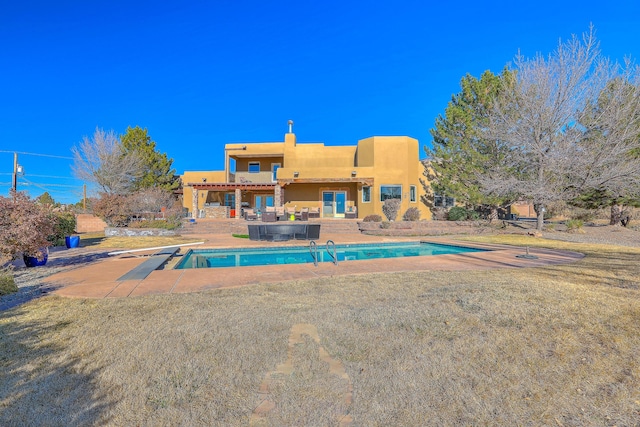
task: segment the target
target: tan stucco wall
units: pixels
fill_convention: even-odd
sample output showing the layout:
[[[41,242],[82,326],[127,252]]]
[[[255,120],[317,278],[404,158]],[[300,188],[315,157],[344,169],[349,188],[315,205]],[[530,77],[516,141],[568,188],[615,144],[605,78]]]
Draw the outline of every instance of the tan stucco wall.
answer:
[[[284,201],[286,206],[309,207],[321,207],[322,188],[333,189],[343,188],[348,191],[347,202],[358,206],[358,217],[363,218],[370,214],[378,214],[383,216],[380,198],[380,185],[400,185],[402,189],[402,204],[398,216],[399,220],[409,207],[417,207],[421,212],[421,219],[431,219],[430,209],[421,202],[421,196],[426,194],[419,179],[424,178],[423,166],[419,158],[419,145],[416,139],[404,136],[371,137],[361,140],[354,146],[326,146],[321,143],[297,143],[295,134],[287,133],[282,143],[268,143],[226,144],[225,149],[227,154],[235,160],[236,171],[247,171],[249,162],[259,160],[263,173],[270,172],[272,163],[282,163],[276,178],[282,182],[293,182],[284,186]],[[202,177],[206,177],[208,182],[225,182],[225,171],[215,172],[185,172],[182,182],[200,182]],[[371,202],[362,203],[362,193],[363,182],[373,182],[371,189]],[[191,211],[192,201],[190,188],[184,188],[184,203]],[[416,187],[416,202],[410,202],[410,186]],[[329,181],[333,180],[345,182],[327,182],[319,183],[320,180]],[[249,202],[253,204],[253,199],[249,193]],[[304,181],[317,181],[313,183],[304,183]]]
[[[374,179],[374,184],[371,190],[371,203],[362,203],[362,192],[360,188],[359,197],[360,203],[359,218],[372,214],[378,214],[384,217],[382,210],[383,203],[380,199],[380,187],[386,185],[400,185],[402,189],[402,203],[396,220],[401,220],[404,213],[409,207],[417,207],[421,212],[421,219],[431,219],[431,213],[428,207],[422,203],[420,196],[426,194],[419,179],[423,177],[423,167],[419,157],[419,145],[416,139],[404,136],[398,137],[375,137],[367,138],[358,142],[357,161],[359,166],[358,173],[365,166],[369,166],[367,170]],[[410,188],[413,184],[416,188],[416,202],[410,202]]]
[[[225,171],[185,171],[183,175],[181,175],[181,179],[183,186],[183,207],[187,207],[190,213],[193,207],[193,193],[192,188],[186,185],[190,183],[202,183],[204,178],[209,183],[221,183],[225,182]],[[207,201],[207,192],[202,192],[201,190],[198,200],[198,209],[202,209]],[[210,203],[213,200],[209,200]]]

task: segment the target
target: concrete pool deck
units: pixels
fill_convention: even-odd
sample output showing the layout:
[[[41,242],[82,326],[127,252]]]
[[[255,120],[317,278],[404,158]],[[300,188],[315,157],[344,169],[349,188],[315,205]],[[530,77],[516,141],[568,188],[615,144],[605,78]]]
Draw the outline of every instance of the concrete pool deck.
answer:
[[[522,268],[571,263],[582,259],[584,255],[574,252],[536,248],[528,251],[538,259],[516,257],[525,254],[524,248],[501,245],[480,244],[456,241],[450,238],[388,237],[357,234],[326,234],[318,241],[320,249],[328,239],[333,240],[338,244],[422,241],[491,249],[491,251],[446,255],[381,259],[357,261],[342,261],[337,266],[331,263],[320,263],[317,268],[312,264],[301,264],[175,270],[171,269],[157,270],[142,280],[118,280],[125,274],[149,258],[125,254],[97,260],[89,264],[51,275],[44,282],[57,289],[54,294],[69,297],[92,298],[117,298],[161,294],[197,292],[213,289],[228,288],[259,284],[319,278],[329,278],[333,276],[375,273],[456,270],[481,270],[501,268]],[[308,246],[308,241],[293,241],[281,243],[257,242],[217,234],[202,236],[204,244],[195,248],[224,248],[288,246]]]

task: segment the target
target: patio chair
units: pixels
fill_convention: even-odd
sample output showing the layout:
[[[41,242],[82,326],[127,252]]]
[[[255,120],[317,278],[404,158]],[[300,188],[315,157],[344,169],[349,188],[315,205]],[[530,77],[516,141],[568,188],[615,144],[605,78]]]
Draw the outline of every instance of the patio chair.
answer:
[[[320,218],[320,209],[316,207],[314,208],[310,208],[308,215],[308,218]]]
[[[356,219],[357,217],[357,207],[355,206],[348,206],[346,209],[345,214],[345,218],[350,219]]]
[[[282,206],[275,208],[277,221],[283,221],[287,219],[285,210],[286,209]]]
[[[296,213],[295,214],[295,219],[298,220],[307,221],[308,219],[309,208],[301,208],[301,211]]]
[[[286,207],[285,210],[285,219],[290,221],[292,214],[294,217],[295,220],[295,207]]]
[[[261,217],[263,222],[277,222],[276,211],[274,207],[266,207],[264,212],[263,212]]]
[[[252,220],[257,220],[258,216],[257,213],[255,213],[254,209],[245,209],[244,214],[245,220],[249,221]]]

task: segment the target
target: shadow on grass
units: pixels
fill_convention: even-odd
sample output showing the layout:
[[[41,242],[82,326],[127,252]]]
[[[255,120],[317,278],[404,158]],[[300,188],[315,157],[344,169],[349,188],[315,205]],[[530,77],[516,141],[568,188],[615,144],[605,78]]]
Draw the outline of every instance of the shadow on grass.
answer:
[[[14,310],[0,313],[0,367],[0,425],[7,426],[40,425],[58,425],[70,426],[103,424],[109,421],[105,414],[114,404],[111,391],[98,388],[100,368],[87,367],[80,356],[68,354],[58,334],[63,329],[70,326],[70,321],[51,320],[46,322],[25,320],[29,314],[22,310]]]
[[[96,236],[86,237],[82,236],[81,239],[81,247],[85,247],[98,246],[107,238],[103,235],[99,235],[101,236]]]

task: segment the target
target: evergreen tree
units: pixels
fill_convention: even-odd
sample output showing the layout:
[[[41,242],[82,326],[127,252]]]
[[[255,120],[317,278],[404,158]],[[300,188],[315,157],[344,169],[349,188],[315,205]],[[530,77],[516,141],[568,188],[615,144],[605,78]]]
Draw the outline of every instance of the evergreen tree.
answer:
[[[435,127],[430,131],[433,138],[433,149],[425,148],[429,159],[428,167],[431,171],[431,185],[436,193],[454,197],[458,201],[471,208],[481,207],[490,210],[492,219],[497,215],[497,208],[510,202],[508,197],[489,196],[484,192],[479,178],[496,163],[501,161],[504,155],[499,146],[484,137],[482,131],[487,125],[487,116],[492,106],[493,100],[509,80],[505,78],[509,73],[506,69],[500,76],[486,70],[479,79],[468,74],[461,79],[461,92],[453,96],[446,109],[444,116],[440,115],[436,120]]]
[[[179,185],[179,181],[176,176],[176,172],[172,167],[173,159],[168,158],[166,153],[161,153],[156,150],[156,144],[148,134],[147,130],[137,126],[133,128],[128,126],[125,134],[120,138],[123,151],[125,154],[136,152],[142,158],[144,173],[134,181],[133,186],[134,190],[149,188],[161,188],[167,190],[172,190],[177,189]]]

